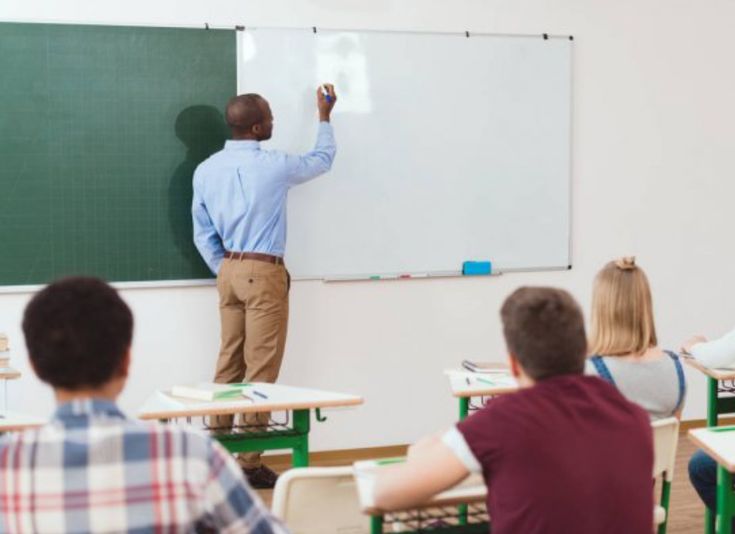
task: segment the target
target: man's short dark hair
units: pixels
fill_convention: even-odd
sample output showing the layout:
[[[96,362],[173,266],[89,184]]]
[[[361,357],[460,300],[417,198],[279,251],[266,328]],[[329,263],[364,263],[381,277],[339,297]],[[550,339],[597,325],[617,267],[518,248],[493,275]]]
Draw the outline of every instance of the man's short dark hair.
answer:
[[[253,93],[249,93],[232,97],[227,104],[225,115],[226,121],[229,127],[238,132],[246,133],[250,131],[254,125],[264,122],[266,118],[263,108],[264,99],[260,95]]]
[[[528,376],[534,380],[541,380],[559,375],[570,374],[581,374],[584,369],[587,345],[583,316],[580,308],[571,295],[564,290],[545,287],[523,287],[518,289],[507,298],[501,309],[501,315],[506,343],[509,350],[516,358]]]
[[[102,386],[111,380],[119,370],[132,341],[133,319],[131,311],[115,290],[103,281],[95,278],[76,277],[62,279],[51,284],[35,295],[26,308],[22,324],[30,359],[39,378],[54,387],[72,390]]]

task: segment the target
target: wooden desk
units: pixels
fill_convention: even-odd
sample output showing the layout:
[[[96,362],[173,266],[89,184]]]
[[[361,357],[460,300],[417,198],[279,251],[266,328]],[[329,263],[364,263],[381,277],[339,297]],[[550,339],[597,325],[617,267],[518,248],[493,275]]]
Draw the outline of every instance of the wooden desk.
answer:
[[[401,534],[413,534],[427,532],[427,528],[438,534],[487,534],[490,526],[484,507],[487,491],[483,479],[479,474],[470,476],[458,485],[434,497],[421,506],[407,510],[395,512],[385,512],[374,505],[374,494],[375,478],[380,469],[388,467],[391,462],[379,461],[362,461],[354,463],[354,470],[360,505],[363,512],[371,516],[371,534],[382,534],[385,522],[401,523]],[[457,512],[458,505],[473,505],[471,504],[483,505],[477,513],[463,516]],[[444,514],[428,512],[439,508],[449,508]],[[436,525],[440,518],[445,525]],[[392,518],[386,521],[386,514]]]
[[[42,426],[46,421],[40,418],[20,414],[13,412],[0,412],[0,434],[7,432],[19,431],[31,428]]]
[[[12,368],[0,368],[0,379],[5,380],[12,380],[20,378],[21,374],[20,372]]]
[[[735,369],[721,368],[709,368],[690,356],[682,355],[682,360],[689,366],[703,373],[707,378],[707,427],[714,427],[718,425],[719,415],[735,414]],[[705,534],[712,534],[715,530],[715,523],[709,509],[705,508]]]
[[[732,534],[732,521],[735,510],[735,495],[733,491],[733,472],[735,472],[735,426],[725,426],[721,427],[693,429],[689,431],[689,439],[702,449],[718,463],[717,482],[717,513],[715,527],[717,533]]]
[[[508,372],[476,373],[463,370],[448,370],[444,372],[449,378],[452,395],[459,399],[459,419],[463,420],[468,416],[470,409],[470,401],[472,397],[491,397],[515,392],[519,389],[517,382]]]
[[[720,393],[729,394],[735,394],[735,369],[723,368],[725,369],[710,368],[706,367],[696,360],[690,357],[682,357],[683,361],[692,368],[696,369],[706,375],[708,386],[707,421],[707,426],[717,426],[719,415],[731,414],[735,413],[735,396],[721,396]]]
[[[308,436],[310,429],[310,410],[315,409],[317,421],[325,421],[320,412],[322,408],[354,406],[363,403],[363,399],[358,396],[312,389],[293,387],[279,384],[252,383],[252,387],[244,388],[244,392],[254,400],[243,399],[213,401],[204,401],[173,397],[168,392],[157,391],[144,404],[137,414],[140,419],[155,419],[165,421],[182,418],[189,420],[193,417],[268,412],[286,412],[288,417],[284,423],[272,422],[266,429],[255,427],[235,427],[224,432],[213,433],[213,437],[219,441],[231,452],[249,452],[282,449],[293,449],[293,467],[308,466]],[[266,400],[256,395],[253,391],[265,394]]]

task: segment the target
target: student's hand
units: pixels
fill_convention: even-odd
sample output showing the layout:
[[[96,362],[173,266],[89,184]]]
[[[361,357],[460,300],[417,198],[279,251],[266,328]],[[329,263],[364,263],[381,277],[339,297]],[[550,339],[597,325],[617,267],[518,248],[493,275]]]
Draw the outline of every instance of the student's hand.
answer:
[[[329,122],[331,113],[337,99],[333,84],[324,83],[317,88],[317,104],[319,112],[320,121]],[[329,97],[328,99],[324,92],[325,88]]]
[[[681,347],[681,350],[683,353],[690,354],[690,350],[694,345],[708,341],[705,336],[699,335],[692,336],[683,343]]]

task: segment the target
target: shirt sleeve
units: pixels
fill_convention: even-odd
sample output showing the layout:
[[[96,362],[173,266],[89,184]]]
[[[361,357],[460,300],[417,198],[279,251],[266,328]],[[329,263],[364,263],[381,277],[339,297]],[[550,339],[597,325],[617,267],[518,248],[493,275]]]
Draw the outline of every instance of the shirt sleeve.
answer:
[[[728,367],[735,364],[735,329],[722,337],[716,340],[700,343],[692,346],[689,351],[693,357],[707,367],[715,368]]]
[[[285,527],[273,516],[260,499],[249,487],[237,462],[216,442],[210,440],[210,452],[209,457],[210,477],[205,489],[205,498],[207,502],[207,508],[211,511],[217,531],[232,534],[246,532],[253,534],[287,534]]]
[[[319,122],[316,144],[313,150],[303,155],[286,155],[286,173],[289,186],[297,185],[305,182],[329,171],[332,165],[336,152],[336,147],[332,125],[328,122]]]
[[[459,431],[456,426],[452,426],[441,438],[443,443],[448,446],[470,473],[482,473],[482,467],[470,449],[463,435]]]
[[[213,274],[217,275],[222,260],[224,256],[224,249],[221,239],[214,226],[201,194],[197,172],[195,171],[193,185],[192,214],[194,243],[200,254],[209,267]]]

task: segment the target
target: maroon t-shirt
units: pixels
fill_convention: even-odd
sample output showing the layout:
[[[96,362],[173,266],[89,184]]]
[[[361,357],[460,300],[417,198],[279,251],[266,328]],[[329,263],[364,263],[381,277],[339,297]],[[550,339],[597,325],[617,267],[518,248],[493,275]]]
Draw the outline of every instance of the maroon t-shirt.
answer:
[[[653,529],[653,445],[649,417],[641,408],[628,401],[612,386],[597,377],[577,375],[564,375],[540,381],[533,387],[495,399],[457,426],[482,468],[488,491],[487,503],[493,534],[575,534],[650,534]]]

